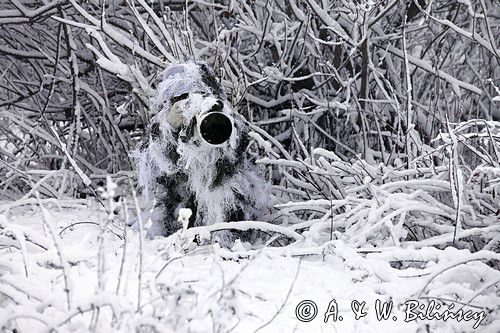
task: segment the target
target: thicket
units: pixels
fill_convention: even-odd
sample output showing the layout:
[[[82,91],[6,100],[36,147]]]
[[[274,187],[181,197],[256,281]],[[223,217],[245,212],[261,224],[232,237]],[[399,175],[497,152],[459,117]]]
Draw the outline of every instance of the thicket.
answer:
[[[128,153],[143,137],[151,115],[150,101],[161,72],[169,63],[193,58],[205,60],[214,67],[233,105],[252,125],[253,150],[257,151],[272,183],[283,226],[321,243],[336,238],[358,246],[369,244],[379,246],[406,244],[444,246],[452,243],[460,248],[498,250],[499,238],[500,126],[498,122],[500,53],[496,36],[500,34],[497,2],[482,0],[471,3],[467,1],[251,1],[84,1],[66,0],[40,1],[2,1],[0,16],[0,183],[2,197],[12,200],[27,199],[37,190],[46,198],[94,194],[96,186],[108,173],[118,182],[133,178],[133,168]]]
[[[249,259],[264,256],[333,257],[357,278],[351,285],[372,290],[402,306],[405,296],[487,313],[481,328],[498,331],[500,180],[499,46],[500,25],[498,0],[343,1],[339,0],[166,0],[152,1],[0,0],[0,328],[9,332],[74,330],[139,332],[232,331],[244,316],[258,319],[264,329],[285,308],[294,283],[277,312],[264,319],[239,308],[255,298],[236,285],[243,269],[259,269]],[[147,219],[142,220],[133,184],[135,174],[128,154],[144,136],[152,115],[151,100],[161,72],[169,63],[201,58],[213,66],[233,105],[251,123],[251,146],[273,187],[275,220],[223,223],[189,229],[164,239],[144,240]],[[185,271],[200,262],[193,238],[226,228],[259,229],[268,246],[241,244],[230,251],[214,246],[204,263],[211,261],[218,273],[221,260],[243,261],[240,273],[229,279],[195,283]],[[95,200],[74,200],[87,196],[100,198],[109,213],[100,220],[57,224],[43,208],[52,204],[103,213]],[[43,214],[38,224],[20,226],[11,212],[39,204]],[[469,323],[419,322],[421,330],[464,331]],[[134,218],[129,212],[138,215],[139,233],[124,224]],[[117,204],[113,199],[119,190],[115,183],[125,188],[125,198]],[[112,214],[117,207],[123,207],[124,217]],[[102,194],[96,189],[109,177]]]

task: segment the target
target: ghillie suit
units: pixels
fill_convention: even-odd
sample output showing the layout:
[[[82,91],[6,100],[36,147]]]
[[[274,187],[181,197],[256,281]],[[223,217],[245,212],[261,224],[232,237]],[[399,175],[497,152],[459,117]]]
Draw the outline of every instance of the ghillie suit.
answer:
[[[268,187],[246,149],[249,143],[248,128],[243,117],[234,111],[229,104],[224,93],[207,64],[203,62],[191,61],[186,63],[170,65],[164,72],[153,105],[157,112],[149,127],[149,137],[133,152],[139,173],[139,182],[146,200],[157,198],[152,220],[158,225],[151,236],[160,233],[168,235],[181,228],[177,219],[178,209],[189,208],[194,212],[189,221],[189,227],[213,224],[219,222],[257,219],[265,213],[268,203]]]

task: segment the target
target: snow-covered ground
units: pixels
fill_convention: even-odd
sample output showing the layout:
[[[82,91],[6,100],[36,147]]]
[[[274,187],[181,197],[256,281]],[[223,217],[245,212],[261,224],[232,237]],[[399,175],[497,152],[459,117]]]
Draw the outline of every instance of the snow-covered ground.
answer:
[[[0,202],[0,326],[4,332],[96,332],[326,332],[500,332],[498,287],[500,273],[485,264],[486,260],[500,260],[497,253],[481,251],[474,254],[450,248],[443,250],[425,248],[417,250],[394,248],[371,250],[353,249],[335,241],[322,246],[299,244],[283,248],[250,249],[248,245],[239,243],[231,250],[214,245],[197,246],[191,242],[179,244],[177,234],[170,238],[140,239],[140,232],[127,228],[125,233],[118,228],[119,222],[110,223],[104,209],[95,202],[80,200],[62,200],[58,204],[42,201],[47,210],[45,218],[36,202],[16,207],[12,202]],[[455,304],[450,311],[455,312],[466,304],[462,311],[476,317],[483,310],[486,316],[477,329],[472,329],[479,317],[467,321],[428,319],[405,322],[405,316],[411,316],[404,302],[415,300],[427,305],[425,297],[431,296],[443,309]],[[317,316],[309,322],[298,321],[296,312],[298,304],[307,299],[317,305]],[[388,319],[377,320],[375,306],[377,301],[393,303],[393,309]],[[315,309],[306,305],[298,310],[299,316],[310,319]],[[334,310],[337,305],[337,321],[333,322],[334,312],[324,320],[327,309]],[[353,309],[366,312],[366,316],[356,319]]]

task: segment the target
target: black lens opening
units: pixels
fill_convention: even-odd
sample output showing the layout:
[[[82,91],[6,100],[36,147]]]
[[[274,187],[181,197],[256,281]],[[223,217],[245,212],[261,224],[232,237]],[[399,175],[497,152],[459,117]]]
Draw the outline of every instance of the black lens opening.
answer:
[[[200,124],[200,134],[205,141],[213,145],[219,145],[227,141],[230,137],[232,133],[232,124],[228,116],[222,113],[213,112],[206,115],[203,119]]]

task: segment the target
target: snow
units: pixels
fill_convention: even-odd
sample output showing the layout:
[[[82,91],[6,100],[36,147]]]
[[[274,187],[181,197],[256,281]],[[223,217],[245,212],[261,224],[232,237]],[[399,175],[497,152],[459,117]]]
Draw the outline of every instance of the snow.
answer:
[[[0,24],[19,27],[1,37],[9,47],[0,46],[3,86],[0,114],[0,170],[3,195],[13,201],[0,201],[0,332],[405,332],[500,332],[500,121],[498,68],[500,53],[494,32],[498,30],[498,10],[488,1],[459,0],[455,7],[444,1],[222,1],[164,2],[137,0],[120,7],[99,1],[56,0],[37,8],[36,1],[14,1],[1,11]],[[429,307],[453,309],[460,318],[430,318]],[[393,309],[388,318],[380,319],[380,306]],[[105,187],[95,184],[106,178]]]
[[[404,322],[405,302],[411,300],[423,301],[426,290],[433,300],[460,298],[464,302],[490,310],[477,332],[495,332],[500,324],[498,312],[499,299],[495,294],[495,283],[500,282],[500,273],[484,264],[483,260],[500,260],[500,255],[485,250],[472,254],[468,250],[426,248],[418,249],[398,247],[355,249],[341,241],[332,241],[320,246],[299,241],[284,248],[252,248],[249,244],[237,241],[233,249],[222,248],[216,244],[198,246],[177,233],[167,238],[143,239],[141,247],[140,232],[129,229],[121,230],[123,223],[119,217],[111,217],[97,202],[89,201],[83,206],[72,208],[45,203],[45,218],[36,203],[14,208],[0,216],[2,248],[0,258],[0,326],[8,330],[17,327],[19,332],[39,332],[51,327],[60,332],[130,332],[134,331],[157,332],[253,332],[316,332],[325,331],[350,332],[418,332],[428,326],[431,332],[471,331],[475,320],[421,320]],[[318,310],[317,317],[309,322],[297,321],[295,307],[303,300],[314,301]],[[383,302],[393,301],[394,308],[389,320],[376,320],[375,303],[377,299]],[[324,315],[333,298],[343,319],[324,323]],[[365,303],[366,316],[355,321],[351,307],[354,300]],[[190,210],[180,210],[179,219],[189,219]],[[251,227],[251,222],[243,222],[242,228]],[[394,262],[402,263],[403,267],[395,268]],[[6,236],[13,241],[9,245],[5,242]],[[186,230],[193,234],[199,227]]]
[[[192,210],[188,208],[180,208],[179,211],[178,221],[180,222],[183,227],[183,231],[186,231],[187,227],[188,227],[189,219],[192,215]]]

